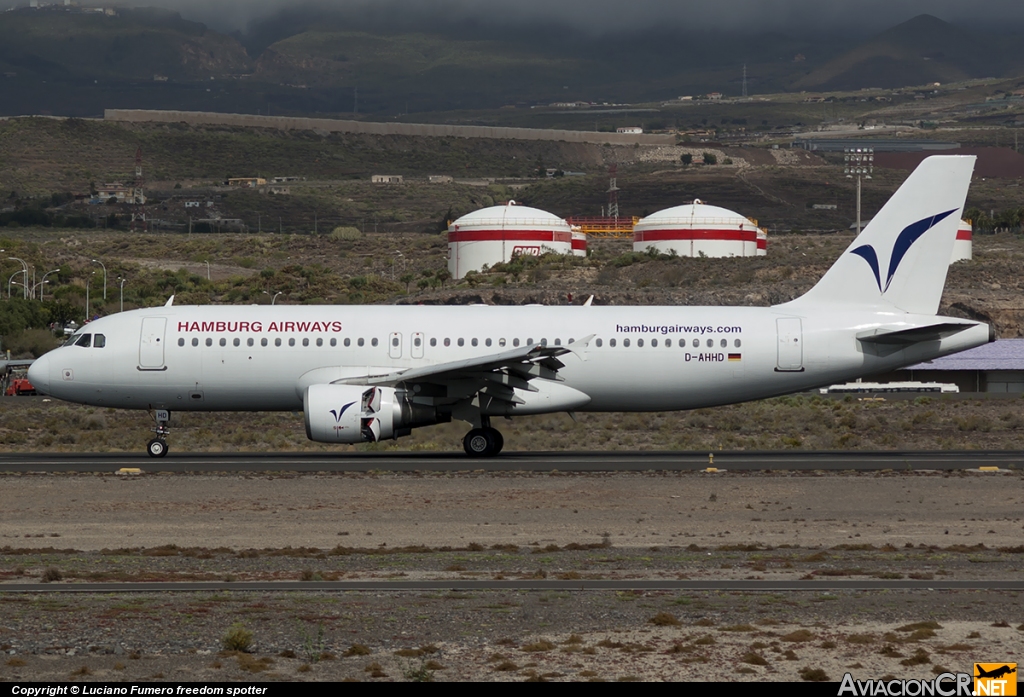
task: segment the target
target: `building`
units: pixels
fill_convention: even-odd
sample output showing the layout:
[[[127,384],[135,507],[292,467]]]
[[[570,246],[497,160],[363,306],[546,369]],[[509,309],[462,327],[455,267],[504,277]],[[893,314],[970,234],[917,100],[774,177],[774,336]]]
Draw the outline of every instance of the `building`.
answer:
[[[630,126],[628,127],[620,127],[616,129],[616,133],[637,134],[642,134],[643,132],[642,127],[636,126]]]
[[[697,198],[693,203],[662,210],[640,220],[633,228],[634,252],[647,252],[653,249],[660,253],[691,257],[727,257],[732,256],[753,257],[759,254],[758,232],[763,232],[764,254],[767,247],[767,234],[759,229],[756,222],[730,210],[705,204]]]
[[[504,205],[489,207],[465,215],[450,224],[448,230],[449,254],[449,271],[454,279],[464,278],[471,271],[480,271],[483,267],[511,261],[514,257],[523,255],[540,256],[547,253],[573,254],[572,230],[566,221],[548,212],[525,206],[516,205],[513,200]]]
[[[401,175],[371,175],[371,183],[398,184],[402,184],[405,178]]]
[[[454,181],[452,176],[448,175],[428,175],[428,182],[433,184],[444,183],[451,183]]]
[[[927,382],[955,383],[962,392],[1012,393],[1024,393],[1024,339],[1002,339],[966,351],[910,366],[885,377],[892,380],[907,380]]]
[[[227,179],[227,186],[232,186],[250,188],[254,188],[259,186],[263,186],[267,184],[267,180],[262,177],[237,177]]]

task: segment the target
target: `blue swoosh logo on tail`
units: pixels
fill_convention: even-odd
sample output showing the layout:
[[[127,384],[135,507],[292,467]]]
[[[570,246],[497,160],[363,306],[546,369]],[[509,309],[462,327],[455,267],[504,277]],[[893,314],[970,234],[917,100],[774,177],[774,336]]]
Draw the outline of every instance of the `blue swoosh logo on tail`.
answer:
[[[904,228],[898,236],[892,250],[884,290],[881,280],[879,263],[877,253],[872,245],[863,245],[851,251],[851,253],[860,256],[867,262],[874,274],[879,290],[883,293],[887,291],[903,259],[911,247],[923,234],[957,210],[953,209],[918,221]]]

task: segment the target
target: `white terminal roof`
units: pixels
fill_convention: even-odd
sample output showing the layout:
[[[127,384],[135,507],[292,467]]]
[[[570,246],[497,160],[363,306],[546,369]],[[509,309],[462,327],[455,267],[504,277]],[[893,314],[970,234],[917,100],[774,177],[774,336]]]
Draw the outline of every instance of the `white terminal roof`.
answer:
[[[705,204],[698,199],[691,204],[682,205],[662,210],[645,217],[637,223],[636,228],[646,229],[670,226],[703,227],[710,225],[737,228],[741,226],[748,228],[756,227],[751,220],[733,211],[721,207]]]
[[[570,232],[571,228],[565,220],[549,212],[527,206],[518,205],[510,201],[509,204],[484,208],[467,214],[459,218],[452,223],[449,230],[457,230],[469,228],[486,229],[525,228],[563,231]]]

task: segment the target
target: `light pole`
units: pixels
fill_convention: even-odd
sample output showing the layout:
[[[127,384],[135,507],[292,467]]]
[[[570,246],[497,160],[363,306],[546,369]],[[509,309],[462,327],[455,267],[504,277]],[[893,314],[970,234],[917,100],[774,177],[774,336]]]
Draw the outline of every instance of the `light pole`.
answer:
[[[44,274],[42,278],[38,284],[40,288],[40,293],[39,300],[42,301],[43,299],[43,290],[44,292],[43,284],[47,283],[46,278],[47,276],[60,271],[60,268],[58,268]],[[35,287],[33,286],[33,292]],[[34,291],[33,296],[34,298]]]
[[[8,284],[8,299],[10,299],[12,294],[11,289],[12,284],[14,284],[13,279],[16,276],[24,272],[20,270],[10,276]],[[20,283],[16,285],[21,285]]]
[[[96,259],[92,259],[93,263],[97,263],[102,267],[103,271],[103,298],[105,302],[107,298],[107,271],[104,264],[100,261]]]
[[[25,283],[23,284],[24,292],[24,298],[27,299],[28,297],[28,279],[29,275],[28,266],[27,262],[19,258],[12,257],[8,257],[8,259],[13,260],[20,262],[23,266],[23,272],[25,276]]]
[[[91,278],[95,272],[91,272],[89,276],[87,276],[86,295],[86,308],[85,323],[88,323],[90,320],[90,301],[89,303],[90,294]]]
[[[120,312],[123,312],[123,289],[126,279],[119,277],[120,285]]]
[[[282,291],[277,291],[272,298],[272,306],[275,304],[276,298],[277,297],[284,292]]]
[[[207,276],[209,282],[211,280],[210,269],[210,264],[208,260],[207,259],[204,263],[206,264],[207,270]]]
[[[846,165],[844,171],[848,179],[856,176],[857,183],[856,204],[856,233],[859,237],[861,230],[861,183],[862,177],[870,180],[873,169],[873,148],[846,148],[844,160]]]

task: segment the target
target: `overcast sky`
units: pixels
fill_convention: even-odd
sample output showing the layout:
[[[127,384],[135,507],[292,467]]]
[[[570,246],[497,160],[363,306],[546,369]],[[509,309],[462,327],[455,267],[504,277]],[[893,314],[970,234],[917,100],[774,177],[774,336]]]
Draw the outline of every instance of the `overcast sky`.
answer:
[[[730,30],[779,30],[808,29],[830,33],[845,31],[869,32],[882,30],[922,13],[932,14],[948,21],[998,25],[1007,20],[1024,21],[1024,2],[1019,0],[788,0],[385,0],[159,0],[132,2],[113,0],[78,0],[84,5],[122,4],[143,6],[154,5],[179,10],[184,17],[205,23],[219,30],[245,30],[249,22],[270,16],[285,8],[306,4],[345,9],[380,18],[392,17],[405,26],[415,26],[420,17],[432,24],[473,19],[490,23],[526,23],[541,20],[556,20],[589,32],[603,32],[672,24],[695,29],[720,28]],[[0,7],[25,6],[29,0],[0,0]],[[53,3],[61,0],[39,0]]]

